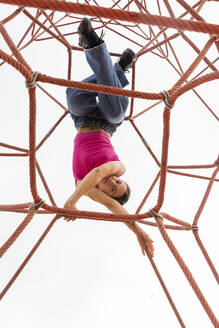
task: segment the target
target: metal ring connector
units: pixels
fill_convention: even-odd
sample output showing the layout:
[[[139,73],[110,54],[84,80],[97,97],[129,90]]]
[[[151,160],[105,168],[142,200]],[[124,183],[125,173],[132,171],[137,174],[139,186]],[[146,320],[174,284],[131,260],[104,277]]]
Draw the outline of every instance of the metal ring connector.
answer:
[[[35,204],[30,205],[29,209],[30,209],[35,207],[37,211],[43,204],[44,206],[45,202],[45,201],[41,199],[38,203],[33,203]]]
[[[170,110],[174,105],[169,102],[169,93],[168,92],[164,90],[165,91],[161,91],[161,93],[164,97],[163,96],[163,100],[166,106],[166,108],[167,106]]]
[[[25,84],[27,88],[31,88],[35,87],[37,80],[37,78],[40,73],[41,72],[35,71],[33,74],[33,78],[31,82],[25,81]]]
[[[161,219],[162,221],[164,219],[162,215],[158,213],[157,213],[152,209],[149,210],[149,211],[151,215],[155,218],[157,217]]]
[[[198,231],[199,229],[200,228],[196,225],[193,225],[192,227],[192,231]]]
[[[219,40],[219,35],[212,34],[211,36],[210,34],[210,37],[214,37],[216,42],[217,41]]]
[[[135,222],[136,221],[132,220],[128,223],[133,226],[134,226]]]
[[[73,49],[73,46],[71,46],[67,48],[68,53],[71,54]]]

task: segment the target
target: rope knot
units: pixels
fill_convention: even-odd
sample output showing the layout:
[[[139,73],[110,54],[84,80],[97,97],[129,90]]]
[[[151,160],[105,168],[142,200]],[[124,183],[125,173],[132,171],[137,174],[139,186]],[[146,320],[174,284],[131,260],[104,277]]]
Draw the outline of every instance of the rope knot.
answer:
[[[73,46],[69,46],[67,49],[68,53],[71,54],[72,54]]]
[[[154,211],[154,209],[150,209],[149,211],[151,215],[155,218],[157,218],[157,217],[161,219],[163,222],[163,216],[160,214]]]
[[[132,220],[128,223],[132,226],[136,225],[135,224],[135,220]]]
[[[41,199],[40,200],[40,201],[36,203],[34,203],[31,205],[30,205],[29,209],[35,208],[37,210],[43,205],[45,204],[45,201]]]
[[[25,84],[27,88],[31,88],[35,87],[37,80],[37,78],[40,73],[41,72],[35,71],[32,76],[32,80],[31,82],[25,81]]]
[[[216,42],[217,41],[219,40],[219,35],[215,35],[213,34],[208,36],[210,36],[210,38],[214,37]]]
[[[163,96],[163,100],[167,108],[168,107],[170,110],[174,105],[175,104],[171,104],[169,101],[169,97],[170,97],[168,92],[164,90],[165,91],[161,91],[161,93]]]

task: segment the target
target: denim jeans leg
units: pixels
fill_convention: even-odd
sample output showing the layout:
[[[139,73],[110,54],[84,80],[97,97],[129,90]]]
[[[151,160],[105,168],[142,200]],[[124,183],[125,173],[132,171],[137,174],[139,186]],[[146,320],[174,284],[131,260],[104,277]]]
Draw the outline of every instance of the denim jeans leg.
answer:
[[[72,88],[67,88],[66,91],[67,100],[67,104],[69,109],[72,114],[79,117],[86,116],[90,114],[95,110],[97,109],[97,103],[96,99],[98,93],[85,90],[76,89]],[[97,84],[96,80],[96,76],[93,74],[87,78],[82,81],[82,82],[93,83]]]
[[[67,88],[66,90],[67,102],[68,107],[71,113],[72,114],[79,117],[84,117],[90,114],[99,112],[98,113],[99,115],[103,115],[104,119],[105,117],[106,116],[102,114],[104,113],[100,113],[100,106],[97,102],[97,96],[107,96],[109,95],[100,94],[100,93],[83,90],[72,88]],[[118,64],[119,63],[115,63],[113,68],[115,71],[122,87],[128,84],[128,82],[121,68]],[[82,81],[83,82],[97,84],[97,79],[95,73]],[[116,97],[118,96],[113,96]]]
[[[121,88],[128,84],[127,80],[124,73],[118,63],[113,66],[111,58],[106,47],[105,43],[104,43],[96,47],[89,49],[85,49],[85,52],[87,60],[96,77],[96,82],[99,84]],[[110,123],[115,124],[120,123],[124,120],[126,111],[128,106],[128,98],[121,96],[110,95],[102,93],[98,93],[99,105],[98,109],[101,115]]]

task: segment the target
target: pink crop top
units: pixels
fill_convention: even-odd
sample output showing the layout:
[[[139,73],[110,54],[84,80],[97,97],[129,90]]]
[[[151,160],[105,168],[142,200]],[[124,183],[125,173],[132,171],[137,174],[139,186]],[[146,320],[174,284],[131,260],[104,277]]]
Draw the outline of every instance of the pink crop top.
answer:
[[[82,180],[92,169],[101,165],[102,164],[113,161],[120,161],[111,143],[108,135],[102,131],[92,131],[90,132],[86,132],[77,134],[74,141],[73,164],[73,173],[75,180]]]

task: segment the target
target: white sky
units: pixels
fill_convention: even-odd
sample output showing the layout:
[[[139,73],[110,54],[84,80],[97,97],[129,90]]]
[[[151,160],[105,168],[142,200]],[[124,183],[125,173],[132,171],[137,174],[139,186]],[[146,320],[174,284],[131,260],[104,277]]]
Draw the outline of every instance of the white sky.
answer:
[[[86,328],[132,327],[177,328],[179,324],[168,302],[147,258],[143,257],[135,237],[123,224],[98,221],[78,220],[71,224],[61,219],[55,225],[42,244],[3,299],[0,305],[0,325],[5,328],[19,327],[44,328],[69,327]],[[216,160],[218,152],[218,122],[191,90],[178,99],[172,111],[169,156],[169,165],[210,164]],[[37,153],[37,159],[58,207],[62,207],[65,201],[74,190],[74,183],[71,170],[73,142],[75,131],[72,121],[68,115]],[[28,94],[24,84],[24,77],[7,64],[0,67],[1,94],[0,99],[0,141],[28,149]],[[211,323],[156,228],[143,226],[154,241],[155,251],[155,261],[187,328],[212,327]],[[134,213],[158,172],[158,168],[145,148],[129,122],[124,122],[111,141],[126,166],[126,178],[132,189],[131,201],[125,206],[130,213]],[[207,186],[207,181],[168,174],[164,205],[162,211],[191,223],[197,211]],[[217,285],[191,232],[167,231],[191,271],[214,312],[218,309]],[[0,182],[0,204],[14,204],[32,201],[29,186],[28,158],[1,157]],[[67,52],[65,47],[55,40],[35,41],[21,53],[33,70],[55,77],[67,77]],[[53,217],[36,215],[27,228],[2,258],[0,264],[0,285],[1,291],[22,262]],[[178,75],[165,59],[149,53],[139,59],[136,66],[136,90],[158,92],[171,88],[178,79]],[[199,222],[200,236],[214,263],[218,265],[218,183],[215,183]],[[160,160],[162,136],[162,104],[134,121],[156,155]],[[37,88],[37,144],[64,111]],[[1,235],[0,240],[2,245],[24,218],[24,214],[0,212]],[[219,107],[218,92],[219,82],[215,81],[201,86],[196,89],[218,116]],[[31,23],[22,13],[4,26],[16,44]],[[197,56],[182,39],[177,38],[172,43],[184,71]],[[73,52],[72,79],[78,81],[86,77],[91,71],[82,52]],[[105,39],[110,51],[119,53],[129,46],[136,52],[141,48],[107,30]],[[211,1],[206,3],[200,14],[209,22],[218,23],[218,3]],[[43,87],[65,105],[65,88],[40,83]],[[77,206],[82,210],[104,211],[103,207],[83,197]],[[201,50],[209,36],[202,33],[186,33]],[[158,191],[157,186],[143,208],[142,213],[147,211],[156,204]],[[0,4],[0,19],[7,17],[16,7]],[[138,99],[135,104],[136,114],[153,102]],[[40,196],[49,204],[49,199],[39,179],[37,185]],[[213,170],[188,170],[189,173],[211,176]],[[207,55],[211,61],[219,57],[214,44]],[[0,48],[10,55],[10,50],[0,36]],[[67,37],[70,44],[77,45],[77,35]],[[76,31],[77,24],[60,30],[66,32]],[[183,12],[179,5],[173,5],[177,17]],[[145,40],[135,37],[129,32],[130,37],[144,46]],[[150,2],[149,11],[157,15],[157,7]],[[200,72],[206,66],[202,62],[192,76]],[[176,32],[170,28],[168,36]],[[1,147],[1,152],[11,152]],[[142,29],[147,32],[148,28],[142,25]],[[167,14],[162,5],[163,15]],[[195,1],[187,1],[191,6]],[[131,72],[128,77],[131,81]]]

